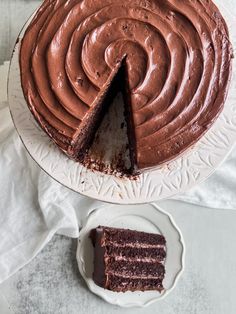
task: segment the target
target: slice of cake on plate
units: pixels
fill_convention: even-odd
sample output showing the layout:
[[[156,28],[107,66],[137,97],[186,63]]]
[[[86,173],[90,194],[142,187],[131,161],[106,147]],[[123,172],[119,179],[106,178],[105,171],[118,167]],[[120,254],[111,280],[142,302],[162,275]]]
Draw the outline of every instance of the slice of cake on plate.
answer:
[[[106,289],[118,292],[156,290],[160,292],[164,289],[163,285],[163,281],[165,273],[164,261],[166,256],[166,242],[164,236],[156,234],[142,232],[126,229],[122,229],[99,226],[91,231],[90,235],[94,248],[94,268],[93,279],[96,284]]]

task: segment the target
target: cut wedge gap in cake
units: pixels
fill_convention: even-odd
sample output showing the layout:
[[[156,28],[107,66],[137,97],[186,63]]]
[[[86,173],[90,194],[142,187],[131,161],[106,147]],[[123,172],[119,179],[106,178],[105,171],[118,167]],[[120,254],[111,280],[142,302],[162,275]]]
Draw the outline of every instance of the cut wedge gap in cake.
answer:
[[[128,84],[128,73],[126,63],[126,58],[124,57],[117,65],[115,69],[114,69],[101,93],[99,93],[91,108],[81,123],[74,137],[74,139],[68,151],[71,157],[83,163],[87,166],[92,163],[96,166],[101,166],[101,149],[112,150],[109,162],[111,164],[111,169],[119,171],[126,175],[136,174],[137,173],[136,169],[135,138],[131,105],[130,100],[130,92]],[[115,105],[121,107],[118,109],[123,111],[121,114],[113,111],[113,115],[109,121],[109,129],[104,131],[100,130],[103,126],[103,122],[105,118],[110,118],[109,113],[110,108]],[[123,97],[123,104],[121,99],[114,103],[114,100],[120,92]],[[117,125],[118,121],[113,120],[122,119],[119,128],[123,128],[125,123],[124,131],[118,130]],[[113,140],[109,141],[110,136],[116,137],[118,141]],[[119,148],[114,144],[119,141]],[[126,157],[128,157],[128,162],[125,162]],[[128,146],[128,154],[125,150]],[[99,142],[94,144],[95,139],[99,139],[95,142]],[[97,170],[103,170],[102,167]],[[106,155],[110,155],[108,151]]]

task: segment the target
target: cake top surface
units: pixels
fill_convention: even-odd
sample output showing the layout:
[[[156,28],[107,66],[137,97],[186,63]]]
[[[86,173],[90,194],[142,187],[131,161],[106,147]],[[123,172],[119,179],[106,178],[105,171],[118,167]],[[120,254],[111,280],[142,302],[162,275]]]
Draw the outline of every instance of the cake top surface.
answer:
[[[231,69],[232,50],[225,22],[216,6],[210,1],[171,0],[167,1],[145,0],[95,0],[68,0],[45,0],[28,28],[22,41],[20,62],[23,91],[31,110],[40,124],[61,148],[66,152],[72,144],[81,123],[93,106],[116,67],[125,57],[128,74],[128,82],[136,146],[137,162],[140,168],[151,167],[169,160],[177,156],[194,143],[207,131],[222,110],[227,92]]]

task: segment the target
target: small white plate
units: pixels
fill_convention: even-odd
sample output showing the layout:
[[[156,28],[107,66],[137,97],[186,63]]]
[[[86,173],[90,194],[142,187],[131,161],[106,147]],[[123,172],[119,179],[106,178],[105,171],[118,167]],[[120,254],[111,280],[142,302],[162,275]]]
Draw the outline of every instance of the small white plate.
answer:
[[[169,214],[168,214],[155,205],[144,205],[115,205],[105,206],[94,211],[89,215],[85,224],[80,233],[77,252],[77,259],[80,272],[91,291],[102,298],[109,303],[125,307],[131,307],[136,306],[143,307],[163,298],[175,287],[177,280],[182,272],[184,267],[184,245],[182,236],[180,231]],[[165,289],[160,293],[156,291],[116,293],[102,288],[96,285],[92,279],[93,267],[93,247],[89,235],[91,229],[95,228],[100,225],[114,227],[128,228],[134,230],[162,234],[166,238],[167,254],[165,264],[166,272],[163,284]]]

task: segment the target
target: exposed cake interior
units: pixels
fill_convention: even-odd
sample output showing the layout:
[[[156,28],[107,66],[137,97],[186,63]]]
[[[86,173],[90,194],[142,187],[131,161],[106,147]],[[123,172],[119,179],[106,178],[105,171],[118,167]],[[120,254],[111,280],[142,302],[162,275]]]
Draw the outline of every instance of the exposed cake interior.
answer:
[[[118,292],[135,291],[156,290],[160,292],[164,289],[162,281],[163,281],[165,273],[164,261],[166,256],[165,239],[162,235],[141,232],[125,229],[112,228],[99,226],[91,231],[90,235],[94,248],[94,268],[93,279],[96,284],[106,289]]]
[[[128,82],[128,73],[126,64],[125,57],[117,66],[112,72],[106,84],[106,85],[98,95],[93,104],[91,108],[85,116],[76,133],[72,144],[69,150],[71,157],[79,161],[83,161],[85,155],[88,150],[92,144],[96,133],[105,115],[108,111],[108,109],[114,99],[119,92],[121,92],[123,96],[123,100],[125,105],[125,110],[124,114],[127,125],[127,133],[129,144],[131,166],[130,170],[132,174],[136,168],[135,141],[133,121],[130,92]]]

